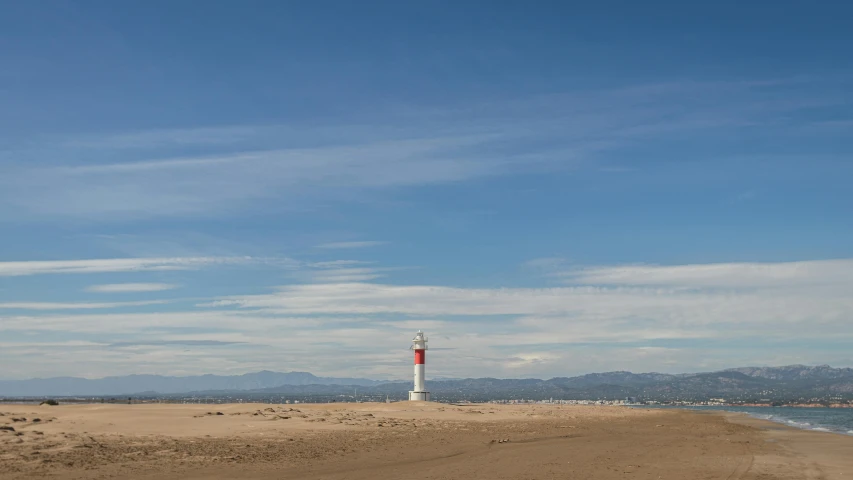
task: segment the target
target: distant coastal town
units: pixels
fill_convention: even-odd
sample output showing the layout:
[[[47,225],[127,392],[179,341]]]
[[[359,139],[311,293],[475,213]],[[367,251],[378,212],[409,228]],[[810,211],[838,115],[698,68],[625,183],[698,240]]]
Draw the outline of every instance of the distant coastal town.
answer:
[[[475,400],[452,398],[434,398],[435,402],[459,405],[472,404],[523,405],[573,405],[659,407],[786,407],[809,408],[853,408],[853,401],[841,399],[811,399],[807,401],[773,401],[769,400],[749,401],[741,401],[718,398],[700,401],[678,400],[643,400],[633,397],[622,399],[536,399],[514,398]],[[22,403],[27,404],[49,402],[68,404],[88,404],[95,403],[118,404],[203,404],[258,403],[276,404],[337,403],[394,403],[405,399],[393,397],[364,396],[359,398],[350,395],[324,396],[317,395],[287,398],[275,396],[265,397],[221,395],[223,396],[166,396],[92,397],[60,397],[56,399],[26,398],[0,398],[0,403]]]
[[[576,405],[601,405],[624,406],[649,406],[696,407],[705,406],[728,407],[788,407],[811,408],[853,408],[853,401],[846,401],[842,400],[829,402],[822,400],[818,400],[807,402],[783,402],[773,401],[749,402],[732,402],[725,399],[713,399],[706,401],[639,401],[633,398],[622,400],[562,400],[558,399],[540,400],[520,400],[516,399],[492,400],[486,403],[497,404],[553,404]]]

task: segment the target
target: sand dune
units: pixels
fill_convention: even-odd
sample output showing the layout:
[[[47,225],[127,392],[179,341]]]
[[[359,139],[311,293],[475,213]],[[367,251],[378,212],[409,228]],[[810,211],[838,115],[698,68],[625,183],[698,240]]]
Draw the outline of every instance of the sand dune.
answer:
[[[368,479],[383,478],[434,479],[476,478],[521,479],[579,478],[724,479],[853,478],[853,437],[794,431],[737,417],[686,412],[586,406],[508,406],[486,405],[457,406],[432,403],[404,402],[388,404],[266,405],[262,404],[200,405],[82,405],[40,406],[0,405],[0,479],[49,477],[54,478],[137,478]]]

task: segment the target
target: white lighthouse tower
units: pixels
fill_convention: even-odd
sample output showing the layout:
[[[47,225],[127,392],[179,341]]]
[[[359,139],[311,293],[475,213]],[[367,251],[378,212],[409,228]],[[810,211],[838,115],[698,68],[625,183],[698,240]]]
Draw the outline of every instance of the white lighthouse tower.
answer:
[[[424,336],[423,332],[419,330],[412,341],[413,345],[409,347],[415,351],[414,360],[414,390],[409,392],[409,401],[430,401],[430,394],[425,387],[425,351],[428,349],[427,344],[428,339]]]

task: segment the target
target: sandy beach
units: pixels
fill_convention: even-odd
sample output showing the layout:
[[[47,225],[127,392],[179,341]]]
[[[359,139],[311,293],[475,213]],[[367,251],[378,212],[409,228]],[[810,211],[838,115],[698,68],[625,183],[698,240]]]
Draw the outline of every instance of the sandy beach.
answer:
[[[61,479],[131,478],[362,479],[389,478],[424,479],[484,478],[497,479],[840,479],[853,478],[853,437],[794,429],[733,414],[586,406],[510,405],[451,405],[432,403],[403,402],[389,404],[379,403],[308,405],[233,404],[229,405],[62,405],[58,406],[0,405],[0,479],[47,477]]]

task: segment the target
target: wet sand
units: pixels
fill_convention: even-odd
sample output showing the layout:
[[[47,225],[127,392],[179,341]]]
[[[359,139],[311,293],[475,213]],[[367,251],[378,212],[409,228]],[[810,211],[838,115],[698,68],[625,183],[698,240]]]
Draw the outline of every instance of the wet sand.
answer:
[[[49,477],[59,479],[130,478],[200,479],[204,478],[289,479],[455,479],[459,478],[518,479],[853,479],[853,437],[798,430],[733,414],[585,406],[524,406],[480,405],[459,406],[416,402],[387,404],[270,405],[260,404],[201,405],[74,405],[46,406],[0,405],[0,479]]]
[[[804,430],[772,422],[752,418],[744,414],[724,413],[722,415],[730,422],[752,427],[760,431],[760,439],[767,444],[777,445],[776,449],[769,449],[755,457],[753,470],[769,475],[765,478],[790,478],[785,475],[792,471],[800,471],[803,475],[795,478],[814,479],[853,479],[853,437],[839,434]]]

